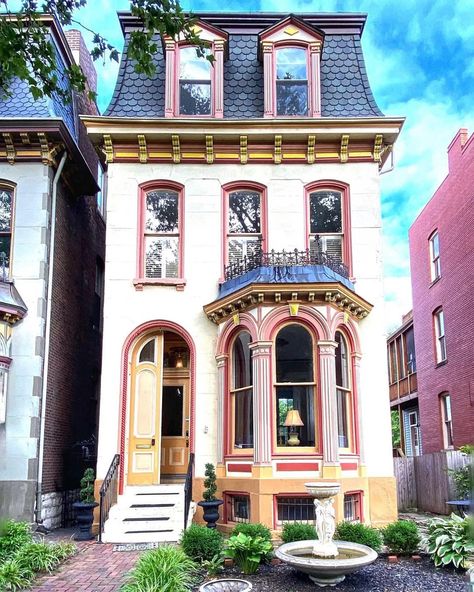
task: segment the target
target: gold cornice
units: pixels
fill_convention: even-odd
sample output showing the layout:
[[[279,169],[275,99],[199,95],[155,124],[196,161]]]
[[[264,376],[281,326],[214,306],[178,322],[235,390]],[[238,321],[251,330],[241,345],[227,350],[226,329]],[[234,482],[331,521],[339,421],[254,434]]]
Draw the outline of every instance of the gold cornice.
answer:
[[[367,301],[339,282],[330,283],[280,284],[252,284],[222,298],[216,300],[203,307],[205,313],[212,322],[218,324],[230,318],[235,314],[262,305],[270,306],[296,304],[303,305],[328,304],[349,314],[356,319],[363,319],[369,314],[373,306]]]

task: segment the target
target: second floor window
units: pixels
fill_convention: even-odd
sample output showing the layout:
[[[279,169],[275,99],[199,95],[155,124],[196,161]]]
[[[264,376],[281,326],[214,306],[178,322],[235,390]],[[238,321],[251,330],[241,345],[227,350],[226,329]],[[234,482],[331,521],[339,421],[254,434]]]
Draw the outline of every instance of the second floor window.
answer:
[[[434,281],[439,278],[441,274],[440,259],[439,236],[438,232],[436,230],[431,236],[429,240],[430,258],[431,281]]]
[[[196,52],[196,48],[192,46],[186,46],[179,49],[179,115],[211,115],[211,90],[211,71],[212,67],[210,61],[205,57],[199,57]]]
[[[180,264],[179,258],[180,246],[179,192],[167,189],[157,189],[146,193],[144,231],[144,270],[146,278],[179,278]]]
[[[434,324],[435,338],[436,360],[437,363],[441,363],[447,359],[446,346],[445,333],[444,314],[442,309],[440,308],[433,314]]]
[[[310,193],[309,198],[309,223],[310,229],[309,245],[311,253],[324,253],[340,262],[343,260],[343,223],[342,200],[342,193],[334,190],[323,190]]]
[[[307,54],[306,49],[295,47],[285,47],[276,50],[276,95],[277,115],[289,115],[291,116],[300,115],[308,116],[308,77]]]
[[[452,420],[451,405],[450,396],[447,392],[440,396],[441,409],[441,413],[443,425],[443,443],[445,448],[452,448],[454,444],[453,433]]]
[[[262,194],[257,191],[244,189],[232,191],[228,194],[228,212],[227,253],[228,263],[234,263],[246,257],[251,257],[259,253],[262,245]]]
[[[10,267],[11,251],[12,223],[13,189],[5,187],[0,187],[0,257],[1,255],[0,265],[4,261],[6,275],[8,276]]]

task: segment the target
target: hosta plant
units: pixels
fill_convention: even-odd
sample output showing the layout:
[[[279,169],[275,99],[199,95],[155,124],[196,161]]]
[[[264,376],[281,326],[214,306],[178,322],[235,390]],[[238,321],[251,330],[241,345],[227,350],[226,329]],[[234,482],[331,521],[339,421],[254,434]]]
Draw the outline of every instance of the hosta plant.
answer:
[[[221,554],[215,554],[212,558],[208,560],[204,560],[201,565],[206,571],[209,577],[215,577],[220,574],[223,570],[224,564],[224,556]]]
[[[243,533],[240,533],[235,536],[231,536],[227,542],[225,551],[227,556],[233,559],[240,568],[244,574],[252,574],[256,572],[261,562],[272,550],[272,543],[259,536],[255,537],[248,536]]]
[[[472,518],[462,518],[454,514],[448,519],[435,519],[431,521],[428,528],[427,549],[436,567],[453,565],[457,568],[463,568],[467,567],[469,559],[474,553],[474,524]]]

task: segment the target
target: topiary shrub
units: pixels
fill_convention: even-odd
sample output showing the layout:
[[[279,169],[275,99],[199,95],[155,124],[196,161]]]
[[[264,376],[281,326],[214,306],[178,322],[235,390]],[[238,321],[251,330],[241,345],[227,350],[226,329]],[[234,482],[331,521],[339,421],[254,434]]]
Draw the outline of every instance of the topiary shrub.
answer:
[[[205,477],[204,484],[203,499],[206,501],[215,501],[216,497],[215,495],[217,491],[216,479],[216,475],[214,465],[211,463],[207,463],[205,466]]]
[[[295,522],[296,523],[288,523],[284,524],[282,529],[281,538],[284,543],[306,540],[313,540],[317,539],[317,535],[314,526],[307,524]]]
[[[94,492],[94,488],[95,474],[93,468],[87,468],[84,472],[83,476],[80,481],[80,496],[81,502],[86,503],[95,503]]]
[[[126,582],[121,588],[121,592],[187,592],[193,589],[197,581],[197,566],[182,550],[173,546],[166,545],[142,554],[136,565],[129,574]]]
[[[270,529],[264,525],[260,523],[242,523],[236,525],[232,531],[230,536],[234,536],[242,533],[253,538],[257,537],[261,537],[265,540],[271,541],[272,537]]]
[[[338,540],[352,542],[365,545],[371,548],[377,552],[379,552],[382,546],[382,535],[379,530],[361,523],[343,521],[338,524],[336,528],[334,538]]]
[[[210,529],[204,526],[193,524],[183,532],[180,543],[185,554],[192,559],[199,562],[206,561],[210,561],[217,555],[221,554],[223,546],[223,539],[221,533],[215,529]]]
[[[428,551],[436,567],[447,566],[451,564],[458,568],[463,568],[467,567],[470,556],[474,553],[474,523],[472,519],[462,518],[454,514],[448,519],[434,519],[429,523],[427,541]]]
[[[391,552],[398,554],[411,554],[418,550],[420,542],[420,536],[416,523],[408,520],[399,520],[382,529],[382,534],[384,542]]]

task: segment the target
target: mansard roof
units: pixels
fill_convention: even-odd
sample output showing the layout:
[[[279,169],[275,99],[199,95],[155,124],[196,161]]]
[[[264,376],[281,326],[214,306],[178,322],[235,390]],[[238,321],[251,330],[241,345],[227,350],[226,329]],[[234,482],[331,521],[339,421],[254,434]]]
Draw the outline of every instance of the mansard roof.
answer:
[[[260,34],[291,17],[304,24],[311,30],[320,32],[325,36],[321,59],[321,99],[322,117],[334,118],[361,117],[384,117],[374,99],[367,76],[361,45],[361,38],[366,18],[365,14],[316,14],[300,13],[293,15],[286,13],[195,13],[199,20],[228,33],[228,46],[229,56],[224,65],[224,118],[243,119],[263,117],[263,66],[259,56]],[[129,13],[118,13],[125,39],[125,44],[115,90],[111,102],[104,115],[119,117],[138,117],[157,118],[164,117],[165,63],[161,43],[156,39],[158,49],[154,58],[156,72],[152,78],[135,73],[132,61],[128,58],[127,49],[131,31],[140,25],[139,21]]]

